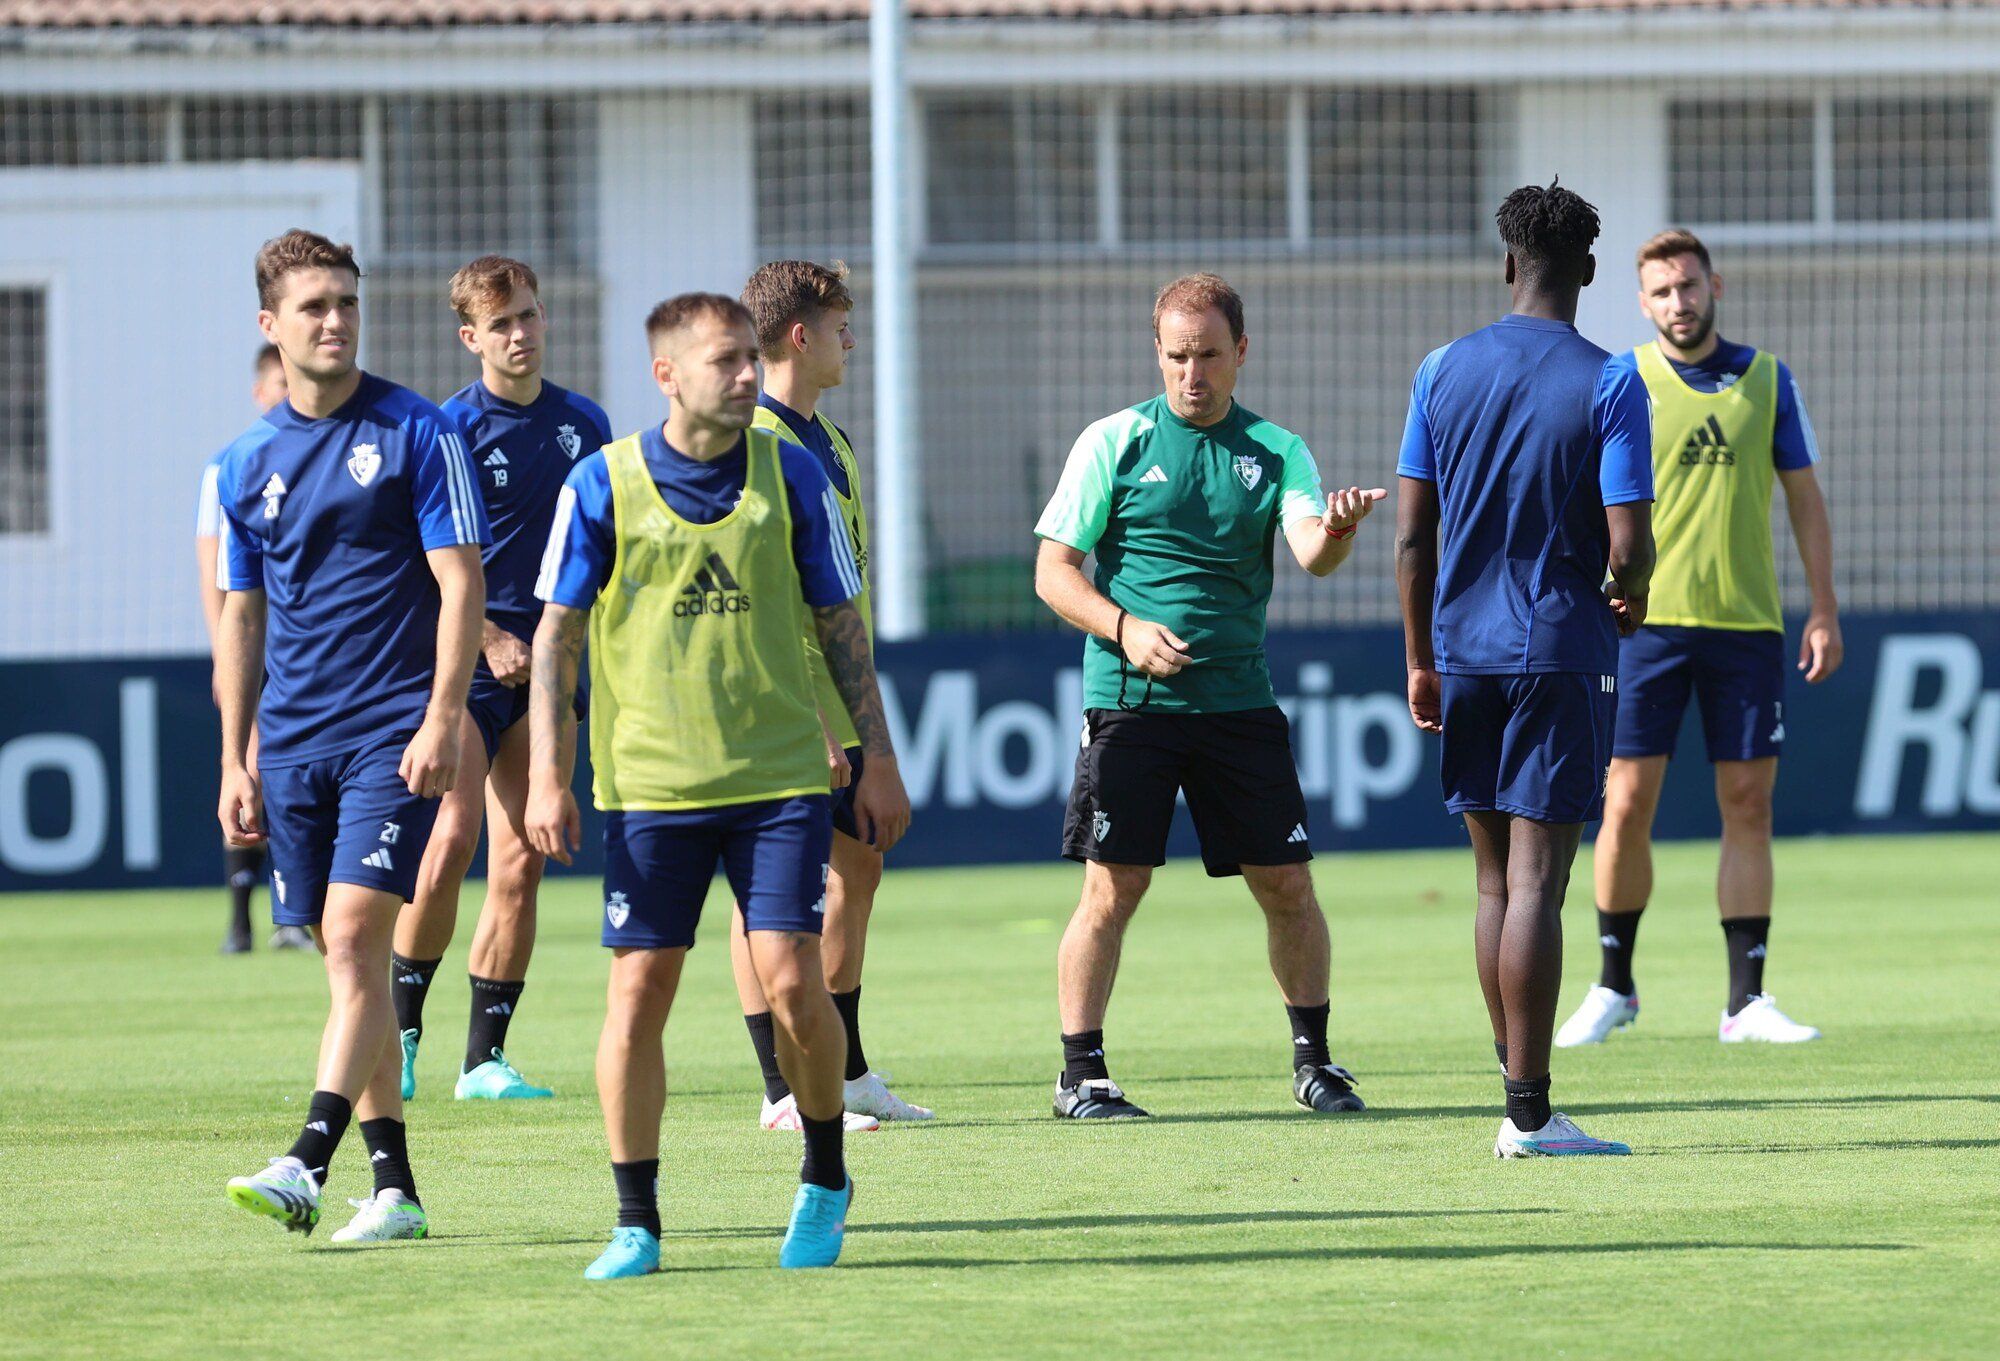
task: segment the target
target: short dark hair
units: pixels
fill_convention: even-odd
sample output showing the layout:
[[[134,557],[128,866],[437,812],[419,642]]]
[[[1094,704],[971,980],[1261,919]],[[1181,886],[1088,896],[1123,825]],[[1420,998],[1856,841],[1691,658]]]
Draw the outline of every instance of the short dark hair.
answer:
[[[352,273],[358,280],[362,274],[351,245],[336,243],[326,236],[299,227],[263,243],[255,258],[255,278],[260,307],[265,310],[275,310],[283,277],[294,271],[316,268],[342,269]]]
[[[460,268],[452,277],[448,286],[448,302],[463,324],[470,325],[479,310],[495,312],[506,307],[515,290],[523,288],[539,296],[539,281],[533,269],[521,261],[504,256],[489,254],[477,258]]]
[[[1532,185],[1518,188],[1506,197],[1495,216],[1499,234],[1516,261],[1517,272],[1525,281],[1571,288],[1581,286],[1591,247],[1601,230],[1597,210],[1580,196],[1553,181],[1547,188]]]
[[[709,292],[688,292],[671,297],[657,304],[646,317],[645,329],[649,345],[655,345],[664,337],[685,328],[701,317],[712,316],[756,329],[750,313],[737,299],[722,294]]]
[[[282,355],[278,346],[267,342],[258,349],[253,366],[253,375],[261,376],[268,369],[282,366]]]
[[[1698,237],[1687,229],[1676,227],[1658,233],[1641,246],[1636,258],[1636,265],[1641,266],[1650,261],[1669,260],[1684,254],[1693,254],[1699,259],[1704,273],[1712,273],[1712,263],[1708,250]]]
[[[760,346],[768,357],[778,347],[793,324],[803,322],[810,324],[829,310],[852,311],[856,303],[846,284],[847,266],[840,261],[828,266],[802,260],[781,260],[763,264],[748,278],[740,299],[751,314]]]
[[[1227,324],[1233,341],[1240,341],[1244,334],[1244,310],[1241,296],[1225,281],[1213,273],[1195,273],[1174,279],[1160,289],[1155,300],[1152,320],[1154,335],[1158,336],[1161,319],[1169,312],[1196,314],[1212,309],[1220,312]]]

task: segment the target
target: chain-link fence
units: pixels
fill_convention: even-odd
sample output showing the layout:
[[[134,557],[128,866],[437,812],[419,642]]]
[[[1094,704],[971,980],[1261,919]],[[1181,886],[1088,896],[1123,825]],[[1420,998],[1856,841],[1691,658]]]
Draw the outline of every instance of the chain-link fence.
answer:
[[[1032,525],[1082,427],[1159,390],[1147,326],[1152,293],[1174,273],[1214,269],[1244,292],[1252,345],[1239,399],[1307,438],[1329,483],[1390,484],[1412,371],[1426,351],[1506,311],[1491,212],[1508,187],[1557,174],[1605,211],[1599,281],[1586,296],[1583,330],[1613,349],[1644,340],[1630,260],[1640,238],[1671,223],[1702,232],[1724,280],[1723,334],[1774,351],[1796,371],[1825,459],[1844,604],[1863,610],[2000,606],[1992,530],[2000,502],[1988,441],[2000,415],[1994,82],[1825,79],[1623,82],[1593,102],[1550,87],[1488,82],[1191,84],[1128,59],[1117,85],[963,86],[922,78],[916,104],[920,421],[929,627],[978,631],[1054,626],[1031,589]],[[773,56],[770,81],[735,91],[496,92],[441,81],[434,91],[296,95],[140,92],[0,95],[0,210],[15,185],[141,169],[236,167],[247,190],[284,167],[340,166],[352,171],[369,368],[440,399],[477,375],[444,301],[445,279],[471,255],[498,250],[535,265],[554,319],[549,377],[602,398],[621,432],[660,418],[638,331],[645,306],[672,287],[736,289],[757,261],[788,254],[849,261],[861,301],[850,381],[824,403],[868,457],[871,441],[868,100],[860,87],[787,88],[804,61]],[[131,313],[80,316],[64,275],[0,253],[0,551],[12,598],[63,591],[69,571],[35,547],[85,540],[120,480],[66,472],[130,365],[174,365],[245,390],[255,335],[247,256],[231,259],[237,292],[131,298]],[[187,496],[143,509],[165,537],[134,532],[92,550],[174,623],[137,637],[92,635],[88,618],[9,652],[179,650],[201,639],[182,554],[198,467],[235,429],[183,419],[172,405],[146,414],[152,439],[117,456],[171,464]],[[1374,533],[1331,581],[1281,570],[1271,621],[1301,627],[1393,618],[1387,533]],[[173,335],[189,310],[240,318],[240,338],[182,354]],[[78,374],[78,332],[98,337],[101,368]],[[1792,605],[1804,590],[1788,545],[1779,553]],[[588,56],[569,53],[576,89],[592,89]],[[117,225],[94,230],[117,265]]]

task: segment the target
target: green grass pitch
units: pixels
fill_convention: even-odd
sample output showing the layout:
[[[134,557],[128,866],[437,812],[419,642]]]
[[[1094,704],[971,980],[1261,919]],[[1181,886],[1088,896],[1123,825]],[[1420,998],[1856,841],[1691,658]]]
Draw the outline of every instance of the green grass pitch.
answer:
[[[1074,866],[891,873],[876,915],[863,1014],[871,1058],[940,1119],[850,1140],[859,1193],[842,1266],[828,1273],[779,1273],[774,1260],[796,1173],[797,1138],[756,1130],[755,1070],[729,985],[718,895],[669,1031],[671,1089],[662,1172],[666,1272],[638,1283],[587,1284],[580,1275],[608,1235],[614,1205],[590,1071],[604,979],[593,881],[558,878],[545,894],[541,941],[511,1051],[558,1099],[504,1107],[449,1100],[467,1010],[462,971],[476,893],[432,996],[411,1149],[436,1235],[432,1242],[343,1251],[327,1242],[368,1176],[356,1134],[335,1163],[322,1232],[306,1241],[229,1207],[222,1183],[285,1147],[300,1120],[325,1002],[314,958],[219,958],[220,892],[17,896],[0,909],[0,1355],[110,1357],[1002,1356],[1055,1355],[1753,1357],[1993,1356],[2000,1325],[1999,837],[1782,842],[1770,986],[1788,1010],[1828,1032],[1824,1042],[1791,1049],[1718,1046],[1714,1034],[1726,971],[1710,896],[1713,845],[1666,847],[1639,951],[1642,1021],[1601,1049],[1557,1054],[1556,1105],[1636,1149],[1632,1158],[1498,1163],[1490,1155],[1500,1096],[1471,959],[1471,862],[1466,852],[1322,856],[1315,873],[1334,928],[1334,1054],[1358,1073],[1370,1114],[1316,1119],[1294,1109],[1287,1086],[1288,1035],[1244,889],[1180,864],[1163,871],[1130,936],[1108,1030],[1114,1072],[1159,1119],[1110,1127],[1057,1124],[1047,1110],[1057,1056],[1052,954],[1079,880]],[[1565,1014],[1595,975],[1587,849],[1570,903]]]

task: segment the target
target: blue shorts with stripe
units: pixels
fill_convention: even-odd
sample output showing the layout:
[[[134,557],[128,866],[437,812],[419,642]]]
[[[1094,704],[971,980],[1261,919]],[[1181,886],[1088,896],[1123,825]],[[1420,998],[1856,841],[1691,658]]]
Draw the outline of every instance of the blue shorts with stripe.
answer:
[[[813,794],[707,809],[668,812],[610,811],[605,815],[605,917],[600,941],[606,948],[691,948],[704,903],[719,864],[735,896],[748,931],[793,931],[820,934],[823,916],[832,832],[829,795]]]
[[[320,922],[329,883],[347,883],[395,893],[406,902],[413,898],[419,870],[439,808],[439,799],[413,796],[398,771],[402,757],[414,733],[400,730],[349,753],[260,771],[272,873],[274,925],[306,926]]]
[[[1443,745],[1441,772],[1446,807],[1450,812],[1497,811],[1554,823],[1577,823],[1601,818],[1606,770],[1610,759],[1617,698],[1615,677],[1569,672],[1514,675],[1443,675],[1442,680]]]
[[[486,667],[482,658],[474,673],[467,698],[467,710],[479,731],[489,764],[493,760],[503,734],[527,718],[530,690],[529,685],[507,686],[498,681]],[[579,722],[587,717],[588,707],[587,676],[580,676],[573,706]]]
[[[1748,760],[1779,756],[1782,748],[1786,651],[1783,633],[1675,626],[1645,626],[1620,643],[1619,698],[1615,755],[1623,759],[1672,754],[1691,695],[1699,706],[1708,759],[1712,762]]]

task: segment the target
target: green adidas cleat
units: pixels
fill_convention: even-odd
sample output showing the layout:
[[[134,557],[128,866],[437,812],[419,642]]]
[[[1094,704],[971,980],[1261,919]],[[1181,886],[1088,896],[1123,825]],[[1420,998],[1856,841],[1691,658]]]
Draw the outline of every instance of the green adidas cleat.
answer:
[[[477,1099],[503,1100],[508,1099],[539,1099],[553,1097],[553,1090],[532,1085],[506,1060],[502,1051],[495,1047],[489,1060],[460,1075],[455,1088],[455,1097],[460,1100]]]
[[[413,1099],[416,1089],[415,1064],[421,1033],[419,1029],[407,1029],[400,1032],[402,1060],[400,1092],[402,1099],[406,1101]]]
[[[295,1157],[271,1158],[266,1169],[247,1177],[231,1178],[227,1187],[230,1200],[240,1208],[277,1221],[289,1231],[311,1234],[319,1219],[320,1185],[310,1170]]]

